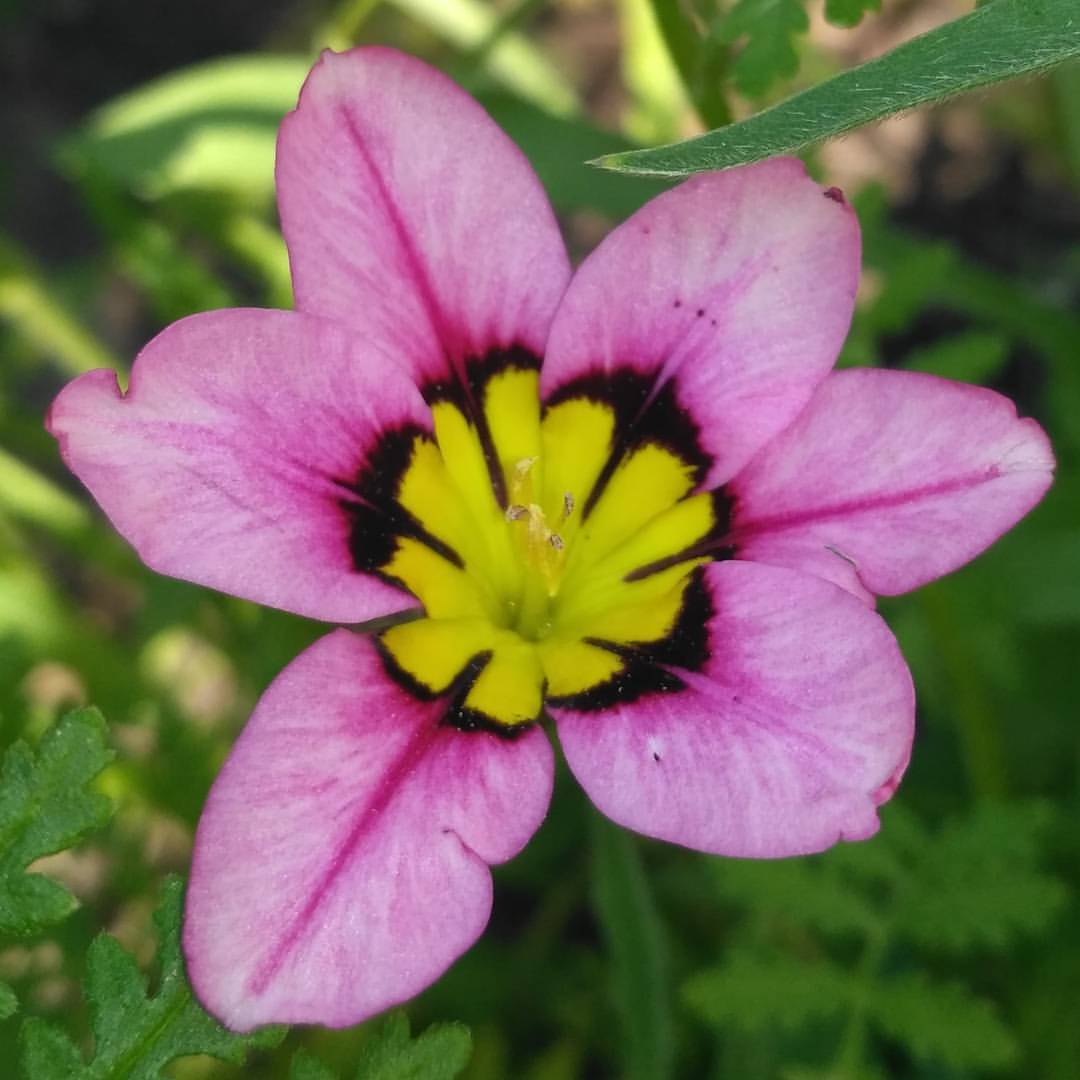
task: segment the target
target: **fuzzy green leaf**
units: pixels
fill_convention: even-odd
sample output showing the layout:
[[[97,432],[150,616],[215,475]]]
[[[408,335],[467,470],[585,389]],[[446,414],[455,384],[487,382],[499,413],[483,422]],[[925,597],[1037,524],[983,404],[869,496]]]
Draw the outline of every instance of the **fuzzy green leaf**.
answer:
[[[89,949],[86,989],[94,1038],[93,1059],[85,1065],[76,1047],[64,1033],[43,1020],[31,1019],[22,1028],[23,1062],[27,1080],[120,1080],[160,1080],[162,1068],[176,1058],[203,1053],[231,1063],[243,1063],[249,1050],[274,1046],[284,1036],[284,1027],[265,1028],[247,1036],[231,1034],[205,1012],[195,1000],[185,978],[180,947],[180,933],[183,884],[174,877],[164,885],[161,905],[155,919],[159,932],[160,985],[156,994],[148,998],[146,981],[131,955],[107,934],[98,936]]]
[[[13,991],[5,984],[0,981],[0,1020],[6,1019],[15,1013],[18,1009],[18,1001]]]
[[[1076,13],[1076,0],[998,0],[901,45],[885,55],[840,74],[746,120],[670,146],[612,154],[591,162],[602,167],[639,174],[675,177],[752,162],[778,154],[789,153],[906,110],[1006,80],[1046,70],[1080,55],[1080,20]]]
[[[1003,949],[1019,936],[1045,929],[1066,903],[1066,890],[1058,880],[1038,870],[1042,834],[1049,825],[1049,809],[1041,804],[987,805],[943,830],[920,859],[895,913],[897,932],[921,944],[958,952],[977,947]]]
[[[357,1080],[454,1080],[468,1064],[472,1050],[471,1034],[464,1025],[453,1023],[432,1025],[415,1039],[411,1038],[409,1021],[404,1013],[398,1012],[388,1017],[375,1039],[364,1047],[356,1074]]]
[[[434,1024],[415,1039],[411,1037],[409,1021],[404,1012],[396,1012],[388,1017],[373,1040],[365,1046],[354,1075],[356,1080],[454,1080],[468,1065],[472,1051],[471,1034],[466,1026],[456,1023]],[[308,1052],[301,1050],[294,1055],[290,1065],[289,1080],[340,1080],[334,1072]]]
[[[24,872],[31,861],[70,847],[92,830],[100,827],[108,820],[112,806],[106,797],[87,788],[113,757],[105,744],[106,726],[99,711],[89,708],[70,712],[43,736],[36,751],[20,740],[11,746],[5,755],[0,780],[0,935],[28,935],[67,916],[78,904],[68,891],[47,877]]]
[[[339,1080],[338,1076],[320,1061],[305,1050],[298,1050],[290,1062],[289,1080]]]
[[[879,11],[881,7],[881,0],[826,0],[825,11],[826,19],[834,25],[847,28],[856,26],[861,20],[864,14],[871,11]]]
[[[745,36],[746,41],[733,66],[734,79],[739,90],[751,97],[762,97],[777,80],[793,76],[798,68],[798,55],[795,43],[796,36],[807,31],[809,23],[802,0],[738,0],[721,27],[721,40],[731,44]]]
[[[924,1061],[937,1061],[956,1069],[995,1068],[1009,1064],[1016,1056],[1017,1048],[1014,1038],[997,1017],[990,1004],[974,997],[957,984],[934,984],[920,973],[880,982],[873,990],[868,1007],[876,1023],[882,1030]]]
[[[765,861],[755,860],[719,860],[710,866],[721,893],[743,904],[747,909],[779,917],[800,926],[811,927],[828,934],[864,934],[877,920],[873,907],[835,868],[826,856],[813,859]]]
[[[683,997],[687,1004],[705,1020],[723,1030],[730,1026],[749,1032],[772,1032],[777,1029],[797,1030],[808,1024],[842,1014],[848,1007],[857,985],[856,976],[829,963],[804,963],[782,955],[761,956],[745,951],[737,951],[721,966],[698,973],[684,984]]]

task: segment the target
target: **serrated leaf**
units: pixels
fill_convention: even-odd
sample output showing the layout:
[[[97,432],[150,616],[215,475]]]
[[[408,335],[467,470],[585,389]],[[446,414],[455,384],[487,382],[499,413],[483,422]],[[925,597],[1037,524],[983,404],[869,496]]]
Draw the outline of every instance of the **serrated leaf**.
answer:
[[[711,870],[721,893],[743,904],[747,909],[780,917],[800,926],[814,928],[829,934],[863,933],[877,921],[873,907],[822,859],[783,860],[773,861],[728,859],[711,863]]]
[[[848,28],[856,26],[861,20],[864,14],[871,11],[881,11],[881,0],[826,0],[825,11],[825,17],[832,24],[841,27]]]
[[[466,1026],[456,1023],[434,1024],[415,1039],[411,1038],[409,1020],[403,1012],[397,1012],[388,1017],[373,1040],[366,1045],[358,1064],[355,1080],[454,1080],[468,1064],[472,1051],[471,1036]],[[302,1049],[293,1056],[290,1065],[289,1080],[339,1080],[338,1075],[310,1053]]]
[[[1049,810],[1042,804],[1010,805],[986,805],[942,831],[917,862],[895,914],[897,932],[921,944],[958,952],[977,947],[1004,948],[1020,935],[1035,933],[1045,928],[1064,906],[1068,894],[1061,882],[1039,870],[1040,837],[1049,824]]]
[[[1075,13],[1076,0],[998,0],[903,44],[883,56],[842,73],[748,119],[686,141],[652,149],[623,152],[595,160],[592,164],[620,171],[676,178],[702,171],[722,169],[797,150],[912,108],[1006,80],[1044,71],[1080,55],[1080,22]]]
[[[751,1033],[770,1032],[776,1029],[794,1030],[845,1013],[858,986],[856,976],[828,962],[804,963],[782,955],[761,956],[738,950],[721,966],[698,973],[684,984],[683,995],[685,1002],[706,1021],[722,1029],[732,1026]]]
[[[18,1000],[12,989],[6,983],[0,982],[0,1020],[5,1020],[15,1013],[18,1009]]]
[[[305,1050],[298,1050],[290,1062],[289,1080],[339,1080],[338,1076],[320,1061]]]
[[[284,1036],[285,1028],[264,1028],[248,1035],[236,1035],[226,1030],[197,1004],[186,980],[180,948],[180,935],[183,883],[176,877],[165,882],[161,904],[155,918],[159,933],[160,984],[156,994],[147,996],[147,983],[131,956],[109,935],[100,935],[89,947],[86,989],[95,1048],[91,1062],[84,1064],[76,1047],[62,1031],[43,1021],[28,1022],[22,1030],[23,1064],[28,1080],[105,1080],[120,1076],[130,1080],[161,1080],[161,1068],[177,1058],[202,1053],[230,1063],[242,1064],[249,1050],[272,1047]]]
[[[454,1080],[468,1064],[472,1051],[471,1033],[464,1025],[454,1023],[434,1024],[415,1039],[411,1038],[409,1021],[404,1013],[398,1012],[387,1018],[375,1040],[365,1046],[358,1064],[356,1080]]]
[[[794,39],[808,29],[809,21],[802,0],[737,0],[721,27],[721,40],[732,44],[745,36],[746,41],[733,66],[734,79],[739,90],[751,97],[762,97],[778,79],[793,76],[798,69],[798,55]]]
[[[866,1004],[875,1022],[885,1033],[904,1045],[913,1055],[926,1061],[936,1061],[957,1069],[1001,1067],[1010,1063],[1017,1055],[1017,1045],[1012,1035],[997,1017],[990,1004],[973,996],[957,984],[937,984],[918,973],[888,980],[875,986]]]
[[[34,860],[70,847],[91,831],[104,825],[111,813],[110,800],[87,787],[113,757],[105,742],[106,722],[95,708],[72,711],[44,734],[36,751],[22,741],[14,743],[5,754],[0,779],[0,934],[28,935],[67,916],[78,904],[66,889],[43,875],[25,873],[26,867]]]

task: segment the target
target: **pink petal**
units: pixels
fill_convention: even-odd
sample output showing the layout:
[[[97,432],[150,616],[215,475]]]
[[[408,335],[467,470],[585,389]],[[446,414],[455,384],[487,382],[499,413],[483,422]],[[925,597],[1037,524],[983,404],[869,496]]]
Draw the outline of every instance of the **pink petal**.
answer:
[[[344,321],[385,342],[419,383],[447,378],[447,365],[515,344],[541,355],[555,308],[570,275],[565,250],[548,200],[525,158],[473,99],[437,70],[389,48],[366,47],[339,54],[325,52],[304,85],[297,110],[285,118],[278,141],[277,181],[280,216],[290,252],[297,308]]]
[[[833,364],[848,330],[859,275],[860,245],[857,219],[837,191],[824,192],[794,159],[775,159],[752,166],[699,176],[658,197],[612,232],[579,269],[556,315],[541,376],[544,399],[576,380],[628,367],[646,376],[656,389],[672,379],[678,401],[696,420],[701,446],[714,460],[707,484],[725,483],[770,438],[789,423]]]
[[[120,393],[113,372],[93,371],[68,384],[53,404],[48,420],[65,460],[147,564],[158,571],[309,616],[337,621],[358,621],[416,605],[406,593],[356,571],[348,546],[350,520],[341,503],[374,441],[386,428],[408,424],[430,427],[430,415],[414,385],[384,356],[333,324],[291,312],[230,310],[194,316],[165,329],[138,356],[127,394]]]
[[[185,919],[184,948],[192,983],[203,1004],[231,1028],[242,1031],[269,1022],[351,1025],[415,994],[436,979],[480,935],[489,917],[492,890],[488,866],[518,853],[544,817],[551,793],[554,757],[543,731],[533,727],[515,740],[440,725],[445,703],[418,701],[389,678],[371,640],[339,630],[317,642],[286,669],[265,693],[212,789],[198,829]]]
[[[599,712],[553,708],[568,765],[598,808],[615,821],[644,834],[709,852],[733,856],[777,857],[823,850],[840,839],[865,839],[877,830],[876,805],[889,796],[907,759],[913,735],[914,701],[910,677],[893,637],[879,616],[834,585],[790,571],[735,561],[709,565],[703,576],[714,612],[707,623],[709,656],[700,672],[674,671],[685,688],[650,694]]]
[[[1051,483],[1054,461],[1046,435],[1034,420],[1017,418],[1014,404],[995,392],[916,373],[871,369],[852,369],[830,375],[795,422],[753,460],[728,488],[735,498],[733,538],[740,558],[782,565],[825,577],[860,595],[903,593],[956,568],[986,548],[1038,502]]]

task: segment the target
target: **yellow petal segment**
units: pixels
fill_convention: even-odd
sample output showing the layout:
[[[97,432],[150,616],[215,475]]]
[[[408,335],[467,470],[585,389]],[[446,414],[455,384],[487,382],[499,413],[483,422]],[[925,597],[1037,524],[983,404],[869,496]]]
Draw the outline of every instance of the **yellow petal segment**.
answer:
[[[567,546],[572,542],[582,519],[582,512],[592,490],[612,452],[615,429],[615,417],[611,407],[585,398],[574,398],[550,407],[542,420],[543,493],[541,503],[548,521],[560,522],[557,530]]]
[[[492,486],[490,474],[478,433],[458,408],[449,402],[438,402],[432,408],[436,437],[447,471],[471,517],[473,530],[481,534],[487,542],[485,554],[486,565],[474,566],[474,572],[489,578],[502,598],[513,599],[520,593],[522,568],[505,527],[504,511],[497,503]]]
[[[423,543],[409,537],[400,537],[390,562],[384,565],[382,572],[400,582],[421,601],[428,616],[432,618],[447,618],[469,616],[492,618],[494,613],[485,605],[483,595],[474,578]]]
[[[381,635],[382,642],[402,670],[432,693],[440,693],[446,691],[474,657],[492,649],[495,642],[495,632],[489,621],[483,618],[463,619],[437,619],[425,618],[390,628]]]
[[[538,650],[546,679],[548,695],[556,698],[568,697],[584,692],[608,681],[620,672],[625,666],[619,657],[612,652],[576,638],[550,638],[539,643]]]
[[[465,708],[479,714],[489,722],[510,726],[534,721],[539,718],[543,704],[543,670],[534,644],[523,640],[514,634],[506,632],[496,645],[492,657],[479,674],[464,701]]]
[[[515,475],[521,472],[521,463],[530,463],[527,472],[534,484],[538,483],[541,449],[538,383],[539,375],[537,370],[510,368],[492,376],[486,384],[484,392],[484,412],[509,493],[513,487]]]
[[[668,509],[691,490],[694,482],[693,469],[674,453],[656,444],[647,443],[629,454],[615,470],[591,512],[580,525],[576,546],[567,563],[567,576],[574,574],[579,567],[592,566],[653,519]]]
[[[485,536],[475,529],[468,509],[457,493],[437,444],[428,438],[419,438],[414,443],[408,465],[399,482],[397,500],[429,533],[449,546],[467,563],[475,564],[484,560]]]
[[[700,560],[684,562],[674,567],[674,572],[655,573],[639,581],[626,581],[627,575],[680,553],[709,535],[716,523],[712,499],[707,495],[696,495],[681,501],[654,519],[596,562],[580,560],[564,578],[563,588],[555,607],[555,624],[563,627],[604,608],[620,608],[632,602],[632,594],[648,588],[650,595],[658,595],[699,564]]]

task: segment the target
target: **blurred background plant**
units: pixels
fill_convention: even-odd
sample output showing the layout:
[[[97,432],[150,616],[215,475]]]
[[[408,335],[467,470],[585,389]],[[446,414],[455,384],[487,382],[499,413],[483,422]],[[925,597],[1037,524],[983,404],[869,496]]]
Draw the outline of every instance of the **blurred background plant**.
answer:
[[[1047,75],[864,129],[810,153],[811,168],[854,198],[865,233],[865,283],[843,362],[902,366],[1002,388],[1049,429],[1061,464],[1055,488],[1034,515],[966,571],[883,607],[915,672],[921,726],[909,775],[876,840],[800,861],[755,864],[713,859],[637,839],[598,819],[573,785],[561,783],[550,818],[526,854],[496,873],[499,901],[488,935],[441,981],[407,1009],[417,1031],[438,1020],[467,1025],[434,1027],[414,1041],[403,1016],[342,1032],[294,1029],[236,1041],[214,1027],[190,1000],[176,956],[177,873],[185,872],[194,825],[211,780],[261,689],[322,627],[150,574],[136,561],[63,469],[41,422],[51,397],[70,376],[102,365],[124,372],[137,349],[168,321],[208,307],[290,304],[287,258],[273,216],[274,133],[318,50],[374,41],[399,46],[443,67],[475,94],[529,156],[548,189],[576,258],[663,184],[586,167],[585,159],[718,128],[968,11],[960,0],[275,0],[159,5],[122,0],[5,0],[0,15],[0,635],[0,742],[6,748],[0,813],[0,1072],[31,1077],[271,1077],[450,1077],[558,1080],[580,1077],[865,1080],[1080,1076],[1080,917],[1078,674],[1080,619],[1080,67],[1074,62]],[[64,887],[23,874],[28,862]]]

